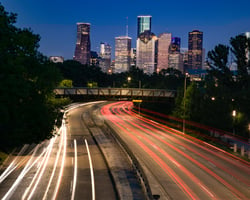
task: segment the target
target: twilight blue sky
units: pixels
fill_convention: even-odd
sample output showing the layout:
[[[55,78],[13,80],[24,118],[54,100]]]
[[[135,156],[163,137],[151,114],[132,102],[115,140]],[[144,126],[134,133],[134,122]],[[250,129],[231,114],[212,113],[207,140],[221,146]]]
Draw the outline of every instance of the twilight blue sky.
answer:
[[[157,36],[161,33],[166,32],[171,32],[173,36],[181,37],[181,47],[187,47],[188,32],[197,29],[203,32],[204,41],[203,45],[206,51],[213,49],[218,43],[227,44],[230,38],[243,32],[250,31],[250,0],[181,0],[177,1],[161,0],[124,0],[122,1],[116,0],[28,0],[1,0],[2,4],[8,12],[13,12],[18,14],[17,22],[16,26],[21,27],[31,28],[33,32],[41,36],[40,46],[39,50],[47,56],[56,55],[65,57],[65,59],[72,59],[74,52],[76,37],[76,22],[86,22],[91,23],[91,49],[94,51],[99,51],[100,42],[108,42],[114,51],[115,37],[126,35],[126,17],[128,17],[129,35],[132,39],[132,46],[135,47],[136,41],[137,19],[138,15],[152,15],[152,30]]]

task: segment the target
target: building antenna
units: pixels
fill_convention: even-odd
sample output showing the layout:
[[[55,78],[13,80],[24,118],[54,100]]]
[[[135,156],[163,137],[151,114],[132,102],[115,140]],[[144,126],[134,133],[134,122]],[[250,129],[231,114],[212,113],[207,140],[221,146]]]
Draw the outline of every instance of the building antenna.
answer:
[[[126,35],[128,38],[128,17],[126,17]]]

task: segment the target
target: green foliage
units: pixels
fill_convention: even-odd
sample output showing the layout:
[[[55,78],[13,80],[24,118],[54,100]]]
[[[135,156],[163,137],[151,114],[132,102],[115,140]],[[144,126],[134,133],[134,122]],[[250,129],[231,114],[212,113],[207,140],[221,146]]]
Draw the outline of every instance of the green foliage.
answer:
[[[88,82],[96,82],[101,87],[108,85],[107,83],[108,79],[108,75],[103,73],[99,67],[93,66],[83,65],[80,63],[76,61],[72,60],[66,60],[65,62],[57,64],[57,67],[61,72],[64,78],[64,79],[68,79],[73,81],[73,86],[76,87],[87,87]]]
[[[88,82],[87,84],[88,88],[97,88],[98,86],[97,82],[95,82],[91,81],[93,82]]]
[[[69,88],[73,87],[73,81],[68,79],[66,79],[62,80],[59,84],[59,87],[64,87]]]
[[[26,143],[41,142],[39,141],[52,137],[51,132],[53,129],[55,119],[57,114],[53,106],[49,104],[48,99],[53,95],[53,90],[58,84],[61,79],[59,72],[54,65],[38,51],[40,37],[38,35],[34,34],[28,29],[20,29],[14,26],[16,19],[16,15],[11,13],[7,13],[2,5],[0,5],[0,80],[1,84],[0,91],[1,98],[0,99],[0,131],[1,135],[0,146],[3,150],[9,148]]]
[[[246,54],[250,49],[250,40],[244,36],[240,35],[230,39],[231,46],[228,46],[220,44],[216,46],[213,50],[208,52],[208,64],[210,69],[204,82],[193,82],[186,88],[186,98],[184,99],[184,93],[182,87],[177,93],[176,102],[176,106],[173,113],[176,116],[180,118],[184,118],[184,109],[186,119],[194,121],[217,128],[232,132],[233,129],[235,129],[236,134],[247,137],[248,133],[247,126],[250,121],[250,75],[247,73],[250,68],[250,61],[247,62]],[[232,57],[237,65],[238,73],[230,71],[229,60]],[[232,110],[236,110],[237,115],[233,119]],[[185,110],[184,107],[184,101],[185,103]]]

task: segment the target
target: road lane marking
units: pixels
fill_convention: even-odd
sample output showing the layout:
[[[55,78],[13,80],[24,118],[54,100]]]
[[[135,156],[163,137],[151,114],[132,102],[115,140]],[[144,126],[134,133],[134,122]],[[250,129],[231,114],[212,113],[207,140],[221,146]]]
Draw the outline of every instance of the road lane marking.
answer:
[[[74,145],[75,155],[74,170],[74,176],[73,180],[72,193],[71,200],[74,200],[75,196],[76,185],[77,179],[77,144],[75,138],[74,140]]]
[[[214,195],[204,186],[200,183],[199,184],[212,198],[214,198]]]
[[[85,144],[87,149],[89,162],[90,166],[91,179],[92,191],[92,200],[95,200],[95,188],[94,175],[92,161],[88,145],[86,138],[85,140]]]

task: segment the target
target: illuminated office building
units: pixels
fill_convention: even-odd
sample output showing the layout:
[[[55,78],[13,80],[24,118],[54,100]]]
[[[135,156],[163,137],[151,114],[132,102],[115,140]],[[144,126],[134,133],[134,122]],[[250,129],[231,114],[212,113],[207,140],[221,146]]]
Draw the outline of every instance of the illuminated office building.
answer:
[[[183,54],[179,53],[181,52],[176,52],[174,53],[170,53],[169,56],[169,66],[167,67],[171,68],[176,69],[182,72],[183,74],[184,70],[183,65],[184,67],[183,60]]]
[[[116,37],[115,40],[115,67],[114,72],[117,73],[125,72],[129,70],[130,69],[131,59],[131,38],[127,36],[124,36],[120,37]]]
[[[99,62],[99,66],[104,73],[108,73],[109,68],[110,70],[111,64],[111,46],[109,44],[105,43],[101,43],[100,46],[100,52],[99,56],[100,58]]]
[[[136,48],[131,48],[131,67],[134,66],[135,68],[136,64]]]
[[[159,35],[158,40],[158,47],[157,64],[157,73],[159,73],[162,69],[166,69],[170,66],[168,66],[169,60],[169,55],[171,43],[172,34],[170,33],[163,33]]]
[[[148,15],[144,15],[146,16],[138,16],[137,19],[138,20],[137,23],[137,39],[140,35],[140,34],[144,32],[145,31],[150,31],[151,33],[151,20],[152,16]]]
[[[171,53],[180,52],[181,40],[181,38],[177,37],[173,37],[171,41],[171,46],[170,51]]]
[[[191,32],[189,32],[188,41],[188,69],[202,69],[203,63],[203,32],[200,32],[199,30],[195,30]]]
[[[144,73],[148,74],[152,74],[156,71],[157,51],[157,37],[152,32],[148,31],[144,31],[144,32],[140,34],[139,38],[137,40],[136,62],[136,66],[144,71]]]
[[[89,65],[90,64],[91,52],[90,35],[90,24],[88,23],[77,23],[77,39],[76,43],[75,52],[73,59],[85,65]]]

